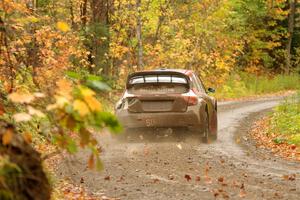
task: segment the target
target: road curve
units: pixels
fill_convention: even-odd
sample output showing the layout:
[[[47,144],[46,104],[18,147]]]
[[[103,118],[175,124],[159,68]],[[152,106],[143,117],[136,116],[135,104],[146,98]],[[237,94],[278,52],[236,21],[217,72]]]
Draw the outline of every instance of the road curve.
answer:
[[[70,178],[77,184],[83,184],[90,192],[120,199],[224,199],[286,199],[293,200],[300,199],[300,164],[276,157],[266,150],[256,149],[251,140],[247,135],[247,131],[255,119],[261,116],[283,100],[279,97],[275,97],[250,101],[230,102],[220,103],[218,107],[219,128],[218,132],[219,136],[218,141],[208,145],[199,143],[197,138],[185,136],[189,133],[180,132],[171,134],[167,131],[158,131],[158,133],[144,133],[132,142],[120,142],[106,134],[100,135],[99,140],[102,144],[104,149],[102,157],[105,167],[102,172],[95,172],[87,169],[88,152],[81,152],[74,156],[65,158],[57,168],[57,175],[63,178]]]

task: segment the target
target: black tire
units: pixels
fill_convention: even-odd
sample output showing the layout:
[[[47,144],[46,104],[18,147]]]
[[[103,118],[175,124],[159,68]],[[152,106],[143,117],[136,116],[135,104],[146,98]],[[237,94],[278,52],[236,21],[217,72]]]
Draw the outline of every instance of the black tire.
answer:
[[[204,136],[202,138],[202,142],[208,144],[216,140],[217,139],[217,135],[212,135],[209,130],[209,119],[207,111],[206,112],[204,122],[205,126],[204,127],[204,131],[203,129]]]

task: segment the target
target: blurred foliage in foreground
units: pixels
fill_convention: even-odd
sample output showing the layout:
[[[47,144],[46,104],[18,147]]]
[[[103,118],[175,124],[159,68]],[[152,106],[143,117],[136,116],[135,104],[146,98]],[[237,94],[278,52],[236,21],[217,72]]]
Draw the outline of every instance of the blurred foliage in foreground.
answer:
[[[39,135],[39,142],[46,140],[51,141],[55,144],[71,153],[75,153],[78,147],[88,147],[91,151],[91,155],[88,164],[90,168],[96,167],[101,170],[102,166],[99,156],[101,152],[96,137],[97,132],[107,127],[114,133],[120,131],[121,127],[113,114],[104,110],[101,102],[96,92],[100,93],[111,88],[105,84],[100,77],[92,75],[83,75],[73,72],[67,72],[67,78],[56,81],[56,87],[52,95],[48,95],[40,92],[31,92],[30,90],[21,88],[15,92],[8,94],[2,93],[4,101],[2,107],[3,111],[0,118],[17,127],[20,133],[27,137]]]
[[[290,144],[295,144],[299,146],[300,146],[300,92],[299,90],[298,94],[290,98],[289,98],[283,103],[275,108],[274,113],[272,113],[271,118],[271,127],[271,132],[274,133],[278,134],[278,137],[273,141],[276,143],[288,142]]]
[[[223,85],[217,88],[215,96],[219,99],[225,99],[238,98],[258,95],[270,93],[274,93],[286,90],[295,90],[300,89],[300,76],[297,74],[286,75],[264,76],[258,76],[252,75],[248,73],[236,73],[228,77],[228,78]]]

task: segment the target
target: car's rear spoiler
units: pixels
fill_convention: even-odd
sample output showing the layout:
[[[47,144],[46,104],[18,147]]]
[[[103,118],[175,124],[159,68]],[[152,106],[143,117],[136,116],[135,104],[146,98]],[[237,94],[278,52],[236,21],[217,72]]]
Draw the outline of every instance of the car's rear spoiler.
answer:
[[[130,85],[129,80],[130,82],[131,78],[138,76],[156,75],[158,76],[159,75],[170,75],[171,77],[174,76],[179,76],[185,78],[187,81],[188,85],[190,85],[190,81],[188,76],[185,74],[180,72],[172,71],[139,71],[141,72],[136,72],[129,75],[127,79],[126,88],[130,88],[131,83]],[[172,81],[172,78],[171,79]]]

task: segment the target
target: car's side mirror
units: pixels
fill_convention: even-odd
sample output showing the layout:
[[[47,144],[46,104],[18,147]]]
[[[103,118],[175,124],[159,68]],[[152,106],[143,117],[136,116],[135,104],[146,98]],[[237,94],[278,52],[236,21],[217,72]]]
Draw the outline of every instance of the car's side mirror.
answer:
[[[215,89],[213,88],[208,88],[208,92],[211,93],[215,93]]]
[[[123,101],[121,100],[120,100],[116,103],[115,108],[115,110],[117,110],[121,109]]]

